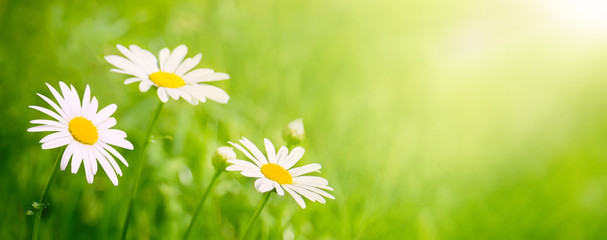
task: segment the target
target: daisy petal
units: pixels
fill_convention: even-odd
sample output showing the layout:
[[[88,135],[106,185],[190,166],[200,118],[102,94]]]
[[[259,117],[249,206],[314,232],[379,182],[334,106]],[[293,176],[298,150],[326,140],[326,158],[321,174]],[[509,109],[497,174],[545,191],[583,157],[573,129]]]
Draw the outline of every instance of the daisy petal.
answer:
[[[259,160],[262,165],[268,163],[268,161],[261,151],[248,139],[244,137],[242,137],[242,138],[240,141],[255,157],[258,161]]]
[[[197,85],[198,91],[202,92],[205,96],[206,98],[210,99],[219,103],[223,103],[224,104],[228,102],[230,98],[228,94],[223,90],[220,88],[211,85],[201,84]]]
[[[302,184],[312,186],[318,187],[319,186],[324,186],[328,185],[328,181],[325,179],[321,177],[315,176],[301,176],[297,177],[294,177],[293,180],[294,183]]]
[[[43,143],[52,140],[56,139],[61,138],[71,137],[71,134],[69,132],[65,131],[59,131],[61,132],[56,132],[48,135],[41,139],[40,142],[41,143]]]
[[[99,145],[95,145],[96,150],[100,153],[107,159],[114,169],[118,175],[122,176],[122,172],[119,166],[112,156],[104,149]]]
[[[305,202],[302,197],[293,190],[289,188],[291,186],[287,185],[281,185],[285,188],[283,189],[288,192],[300,206],[303,209],[307,208]]]
[[[274,189],[275,187],[277,193],[279,196],[283,196],[284,195],[284,191],[280,184],[276,182],[273,182],[274,186]]]
[[[117,151],[112,147],[104,143],[99,142],[100,146],[104,148],[106,150],[111,153],[120,160],[124,164],[128,167],[129,166],[127,162],[123,156]]]
[[[74,140],[71,136],[65,136],[57,138],[50,140],[47,141],[42,144],[42,149],[51,149],[63,146],[68,144],[74,141]]]
[[[264,137],[264,142],[269,163],[276,163],[276,153],[274,145],[273,145],[269,139],[265,138]]]
[[[168,100],[168,95],[165,88],[163,87],[159,87],[157,91],[157,95],[158,95],[161,101],[166,103]]]
[[[115,186],[119,185],[118,184],[118,179],[116,174],[114,170],[106,158],[97,151],[95,151],[97,160],[102,167],[106,174],[113,184]]]
[[[60,122],[49,120],[33,120],[29,122],[33,124],[41,124],[48,125],[53,127],[62,128],[66,128],[67,130],[68,125]]]
[[[58,121],[62,123],[67,124],[68,123],[66,119],[63,118],[56,113],[49,110],[45,108],[37,106],[29,106],[29,107],[44,113],[52,117]]]
[[[264,178],[260,178],[255,181],[255,187],[257,191],[263,193],[272,190],[274,186],[272,181],[268,179]]]
[[[84,169],[87,181],[90,184],[92,184],[94,180],[94,176],[93,169],[91,162],[90,155],[89,157],[88,151],[85,151],[83,154],[83,159]]]
[[[302,147],[295,147],[289,154],[286,159],[284,163],[282,165],[285,169],[289,169],[299,161],[303,155],[305,151]]]
[[[188,58],[183,61],[176,70],[175,73],[176,75],[183,76],[183,74],[189,71],[193,68],[198,64],[199,64],[202,56],[202,54],[197,54],[196,56],[192,58]]]
[[[116,111],[117,107],[117,105],[115,104],[110,104],[98,112],[91,120],[92,123],[93,121],[93,124],[97,125],[108,118]]]
[[[317,171],[321,168],[321,165],[316,163],[312,163],[304,166],[295,168],[288,170],[288,172],[293,176],[291,177],[296,177],[310,172]]]
[[[171,54],[170,55],[170,51],[168,48],[164,48],[160,50],[159,55],[159,64],[160,70],[166,72],[165,65],[169,58]]]
[[[258,170],[245,170],[241,171],[241,173],[242,175],[248,177],[261,178],[266,177]]]
[[[332,195],[324,191],[317,188],[305,185],[297,184],[293,184],[296,186],[303,188],[321,195],[327,198],[331,199],[335,199],[336,198]]]
[[[74,147],[72,160],[71,165],[71,172],[74,174],[78,173],[76,172],[78,171],[83,159],[83,147],[80,145],[82,144],[75,144]]]
[[[230,159],[232,160],[227,160],[227,162],[235,165],[244,167],[249,168],[255,170],[255,169],[259,170],[259,167],[256,165],[248,161],[241,160],[237,159]]]
[[[305,189],[299,187],[295,185],[290,185],[289,187],[298,193],[305,197],[314,202],[317,202],[326,203],[326,201],[323,197],[318,194]]]
[[[139,85],[139,90],[142,92],[147,92],[153,84],[151,81],[147,80],[145,81],[141,81]]]
[[[281,146],[281,147],[278,152],[276,158],[277,164],[282,166],[284,163],[288,154],[288,150],[285,146]]]
[[[69,144],[66,148],[62,156],[60,164],[60,168],[63,172],[65,170],[73,153],[74,153],[73,148],[73,144]]]
[[[164,69],[163,71],[171,73],[174,73],[175,71],[186,55],[188,50],[186,46],[184,45],[180,45],[172,51],[170,56],[169,58],[164,65]]]
[[[255,158],[246,150],[241,146],[238,144],[231,142],[227,142],[230,144],[240,151],[248,158],[259,167],[261,167],[262,166],[260,162]]]

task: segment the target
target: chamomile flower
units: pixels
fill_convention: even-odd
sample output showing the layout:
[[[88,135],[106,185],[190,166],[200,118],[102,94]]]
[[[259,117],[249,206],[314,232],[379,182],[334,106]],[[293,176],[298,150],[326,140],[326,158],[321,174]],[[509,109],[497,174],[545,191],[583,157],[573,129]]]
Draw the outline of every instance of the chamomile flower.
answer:
[[[315,163],[305,165],[300,167],[292,168],[302,157],[305,150],[301,147],[294,148],[291,152],[283,145],[276,153],[274,145],[268,139],[264,139],[267,157],[248,139],[243,137],[240,141],[247,149],[236,143],[228,142],[249,158],[252,162],[238,159],[228,160],[232,164],[225,169],[231,171],[239,171],[244,176],[256,178],[255,185],[256,190],[260,192],[266,192],[275,189],[278,195],[284,195],[284,191],[288,192],[302,208],[307,207],[301,195],[314,202],[318,201],[325,204],[326,200],[322,197],[333,199],[335,197],[321,189],[333,190],[328,184],[327,180],[321,177],[315,176],[302,176],[305,174],[319,170],[322,165]]]
[[[65,170],[71,158],[71,172],[75,174],[83,163],[86,177],[88,183],[93,183],[94,177],[98,169],[98,162],[113,184],[118,186],[118,180],[116,173],[122,177],[121,169],[112,155],[121,160],[124,165],[129,166],[124,157],[110,145],[132,150],[134,146],[126,138],[126,132],[110,128],[116,125],[116,118],[110,117],[115,111],[117,106],[112,104],[98,111],[98,102],[96,98],[91,96],[90,89],[87,85],[81,102],[74,86],[67,86],[64,82],[59,82],[61,94],[50,85],[46,84],[55,98],[56,102],[41,94],[37,94],[52,107],[56,112],[43,107],[35,106],[30,107],[48,115],[55,120],[32,120],[31,123],[41,125],[29,128],[27,132],[54,132],[41,139],[42,149],[51,149],[67,145],[61,159],[60,165],[61,171]]]
[[[192,70],[201,60],[202,55],[198,54],[191,58],[184,59],[187,53],[188,49],[185,45],[180,45],[171,52],[168,48],[161,49],[157,58],[150,52],[135,45],[130,45],[128,49],[121,45],[117,45],[118,50],[126,57],[113,55],[105,56],[105,59],[117,68],[110,71],[134,76],[123,81],[127,84],[139,82],[139,88],[141,92],[146,92],[153,86],[157,87],[157,94],[162,102],[167,102],[170,97],[177,101],[180,97],[194,105],[200,102],[204,102],[208,99],[221,103],[228,103],[229,97],[225,91],[217,87],[201,83],[229,79],[229,75],[225,73],[215,72],[213,69],[203,68]]]

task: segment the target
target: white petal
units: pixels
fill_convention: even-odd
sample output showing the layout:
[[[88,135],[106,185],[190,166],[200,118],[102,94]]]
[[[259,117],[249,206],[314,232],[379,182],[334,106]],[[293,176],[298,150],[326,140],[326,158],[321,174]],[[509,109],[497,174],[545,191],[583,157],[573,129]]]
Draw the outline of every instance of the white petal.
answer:
[[[226,166],[226,171],[259,171],[259,169],[254,169],[238,165],[231,165],[227,167]]]
[[[198,89],[197,85],[187,85],[180,88],[178,89],[180,90],[186,94],[190,95],[192,97],[192,101],[189,103],[193,103],[191,104],[195,105],[199,102],[198,101],[205,103],[203,102],[206,102],[206,98],[203,92],[198,90]]]
[[[83,116],[88,113],[88,108],[90,104],[91,101],[90,96],[90,88],[88,84],[87,83],[85,90],[85,92],[83,96],[82,103],[81,115]]]
[[[259,167],[261,167],[262,166],[260,162],[255,158],[246,150],[241,146],[240,145],[229,141],[228,143],[230,144],[240,151],[248,158]]]
[[[195,91],[199,91],[203,93],[206,98],[210,99],[219,103],[223,103],[224,104],[228,102],[230,98],[228,94],[223,90],[220,88],[211,85],[201,84],[199,85],[195,85],[197,86],[197,90]]]
[[[271,190],[274,188],[273,181],[270,180],[265,178],[260,178],[255,181],[255,186],[257,191],[263,193]]]
[[[91,162],[91,160],[89,154],[87,150],[86,150],[81,154],[83,155],[83,159],[84,169],[87,181],[90,184],[92,184],[94,180],[94,176],[93,169]]]
[[[93,176],[96,175],[96,174],[98,170],[98,166],[96,158],[94,151],[95,151],[93,146],[89,145],[86,146],[89,158],[90,166],[92,170]]]
[[[69,144],[66,148],[64,152],[60,163],[60,167],[63,172],[66,168],[73,153],[73,144]]]
[[[169,88],[165,88],[165,89],[169,96],[175,100],[178,100],[180,95],[178,90],[177,89]]]
[[[288,170],[288,172],[293,176],[291,177],[296,177],[310,172],[317,171],[321,168],[321,165],[316,163],[312,163],[304,166],[295,168]]]
[[[244,170],[240,172],[243,176],[250,177],[259,178],[266,177],[258,170]]]
[[[336,198],[332,195],[322,190],[315,187],[313,187],[305,185],[298,184],[294,184],[294,185],[308,190],[314,192],[323,196],[331,199],[335,199]]]
[[[66,103],[66,99],[54,88],[49,84],[47,83],[45,83],[57,101],[61,109],[63,110],[67,117],[67,119],[70,119],[74,117],[74,114],[71,109],[69,105]]]
[[[59,122],[50,120],[33,120],[29,122],[33,124],[42,124],[52,126],[52,127],[63,128],[67,129],[68,127],[68,125],[64,123]]]
[[[98,105],[98,100],[95,98],[97,97],[92,97],[92,99],[85,114],[83,114],[83,117],[87,119],[91,119],[94,118],[97,113]]]
[[[255,158],[259,160],[262,165],[266,164],[269,162],[268,161],[261,151],[248,139],[244,137],[241,137],[243,138],[239,141],[255,156]]]
[[[65,119],[69,119],[68,117],[62,109],[54,102],[45,96],[41,94],[36,94],[39,96],[50,105],[51,105],[56,112],[59,113],[60,116]]]
[[[164,69],[163,71],[171,73],[174,73],[175,71],[186,55],[188,50],[186,46],[184,45],[180,45],[171,52],[171,55],[164,65]]]
[[[91,120],[92,123],[96,126],[100,123],[104,121],[110,117],[116,110],[117,109],[117,105],[115,104],[110,104],[97,113]]]
[[[265,138],[264,137],[264,141],[267,154],[269,163],[276,163],[276,153],[274,145],[273,145],[269,139]]]
[[[129,166],[127,162],[123,156],[112,147],[104,143],[99,143],[101,147],[102,147],[111,153],[120,160],[124,164],[128,167]]]
[[[74,140],[70,134],[69,136],[65,136],[47,141],[46,142],[42,144],[42,149],[51,149],[63,146],[68,144],[74,141]]]
[[[148,80],[144,80],[146,81],[141,81],[139,85],[139,90],[142,92],[147,92],[153,84],[154,83]]]
[[[199,68],[201,69],[196,69],[184,75],[183,78],[187,83],[193,83],[197,82],[196,80],[208,75],[210,75],[214,73],[214,70],[209,68]]]
[[[277,164],[282,166],[286,160],[286,158],[288,154],[288,148],[284,147],[286,146],[281,146],[277,154],[276,160],[277,158]]]
[[[147,63],[154,73],[159,71],[159,67],[158,62],[156,56],[149,51],[141,48],[135,45],[131,45],[130,48],[136,52],[143,58],[147,61]]]
[[[40,140],[40,143],[43,143],[52,140],[60,138],[71,137],[71,135],[69,132],[65,131],[59,131],[61,132],[56,132],[48,135],[44,137]]]
[[[116,173],[106,158],[97,151],[95,151],[96,156],[97,160],[102,167],[104,171],[109,178],[113,184],[113,185],[117,186],[118,184],[118,179]]]
[[[328,181],[325,179],[321,177],[315,176],[300,176],[298,177],[294,177],[293,180],[294,183],[302,184],[312,186],[318,187],[320,186],[324,186],[328,185]]]
[[[299,187],[294,185],[289,185],[290,188],[303,196],[314,202],[317,202],[326,203],[326,201],[323,197],[318,194],[305,189]]]
[[[260,168],[258,166],[248,161],[241,160],[237,159],[230,159],[232,160],[227,160],[227,162],[235,165],[244,167],[249,168],[253,170],[257,169],[258,171]]]
[[[210,82],[214,81],[225,80],[229,79],[230,78],[228,74],[219,72],[215,72],[211,69],[197,69],[189,73],[184,76],[184,80],[188,83]]]
[[[168,100],[168,95],[165,88],[163,87],[159,87],[157,91],[157,96],[158,94],[159,98],[161,101],[166,103]]]
[[[84,149],[82,145],[78,143],[79,144],[74,144],[73,147],[74,147],[72,160],[71,165],[71,172],[75,174],[78,170],[82,162],[83,158],[83,154],[85,154]]]
[[[146,73],[145,70],[139,67],[134,63],[125,58],[119,56],[113,55],[109,55],[111,56],[105,56],[105,58],[109,63],[122,70],[130,75],[142,78],[146,78],[150,73]]]
[[[100,140],[104,142],[105,143],[120,147],[131,150],[135,147],[130,142],[123,138],[116,137],[110,136],[100,136]]]
[[[134,51],[131,51],[135,49],[132,48],[136,47],[136,45],[132,45],[130,46],[131,50],[128,49],[125,47],[121,45],[117,45],[118,50],[140,69],[147,73],[151,73],[153,71],[151,67],[149,65],[145,56],[141,56],[141,55]]]
[[[159,66],[161,70],[162,71],[166,72],[165,67],[164,67],[169,58],[171,54],[170,55],[170,51],[168,48],[164,48],[160,50],[159,55]]]
[[[295,147],[289,154],[284,162],[284,163],[281,164],[282,167],[286,169],[289,169],[299,161],[303,155],[305,151],[302,147]]]
[[[276,183],[278,182],[273,182],[274,186],[274,189],[275,187],[277,193],[279,196],[283,196],[284,195],[284,191],[280,184]]]
[[[98,152],[102,154],[109,162],[118,175],[122,176],[122,172],[119,166],[112,156],[104,149],[98,144],[96,144],[94,145],[97,151]]]
[[[38,132],[55,131],[64,131],[68,129],[65,127],[58,127],[46,125],[41,125],[43,126],[38,126],[32,127],[27,129],[28,132]]]
[[[110,117],[98,124],[97,127],[99,130],[103,130],[108,129],[116,125],[116,119],[112,117]]]
[[[68,94],[66,99],[69,99],[68,104],[71,104],[76,115],[78,115],[82,116],[82,108],[80,100],[78,93],[73,85],[70,85],[70,89],[71,93],[69,95]],[[66,96],[65,92],[64,95],[65,96]]]
[[[302,209],[305,209],[306,205],[305,202],[301,196],[288,187],[291,187],[288,185],[282,185],[284,189],[285,190],[293,197],[296,202],[300,205]]]
[[[48,109],[42,107],[36,106],[28,106],[31,108],[35,109],[48,115],[52,117],[58,121],[62,123],[67,124],[68,123],[66,119],[62,118],[61,116],[56,113],[51,111]]]
[[[183,74],[187,72],[197,65],[200,61],[202,56],[202,54],[197,54],[196,56],[192,58],[188,58],[183,61],[176,70],[175,73],[176,75],[183,76]]]
[[[137,77],[131,77],[133,78],[129,78],[124,81],[125,86],[126,85],[137,82],[141,81],[143,80]]]

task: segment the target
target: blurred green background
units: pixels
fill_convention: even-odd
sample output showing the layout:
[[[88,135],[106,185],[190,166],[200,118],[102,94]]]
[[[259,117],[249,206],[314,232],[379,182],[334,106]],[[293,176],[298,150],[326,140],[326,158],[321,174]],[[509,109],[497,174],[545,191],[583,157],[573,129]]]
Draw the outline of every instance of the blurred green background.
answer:
[[[282,128],[290,121],[303,116],[306,129],[305,154],[301,164],[319,162],[337,197],[326,204],[310,203],[302,211],[290,197],[271,197],[252,234],[261,239],[607,239],[607,4],[595,0],[435,1],[231,1],[68,1],[0,1],[0,143],[0,211],[0,239],[30,238],[33,217],[24,215],[31,203],[39,198],[59,149],[41,150],[38,141],[46,134],[26,132],[30,120],[48,117],[26,106],[31,105],[47,106],[35,93],[50,95],[43,82],[56,86],[60,80],[74,85],[81,93],[87,83],[102,106],[117,103],[117,128],[126,131],[136,151],[121,150],[130,164],[116,188],[100,170],[93,185],[87,184],[83,173],[60,172],[49,192],[50,207],[43,214],[40,239],[117,239],[126,212],[129,186],[134,182],[137,151],[158,99],[154,91],[140,93],[136,85],[122,85],[126,76],[109,72],[112,67],[102,56],[118,53],[115,44],[136,44],[157,53],[161,48],[187,44],[190,56],[203,52],[202,66],[231,74],[231,79],[217,84],[232,96],[227,106],[211,102],[194,107],[182,100],[166,104],[150,147],[129,239],[179,239],[213,171],[209,158],[216,147],[245,135],[259,145],[265,136],[280,145]],[[205,205],[193,235],[205,239],[238,238],[262,196],[254,190],[253,181],[232,173],[223,175]]]

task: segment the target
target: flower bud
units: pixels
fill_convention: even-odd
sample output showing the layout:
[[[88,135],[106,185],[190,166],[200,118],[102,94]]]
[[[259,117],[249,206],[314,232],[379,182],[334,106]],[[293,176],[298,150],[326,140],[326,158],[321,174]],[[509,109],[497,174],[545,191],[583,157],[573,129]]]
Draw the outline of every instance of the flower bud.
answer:
[[[227,166],[227,160],[236,159],[236,154],[233,149],[232,147],[222,146],[218,148],[217,149],[212,159],[212,163],[214,167],[218,170],[224,170]]]
[[[289,123],[283,133],[283,138],[288,143],[286,144],[291,146],[296,145],[302,142],[305,136],[305,134],[303,122],[302,117],[298,119],[294,120]]]

